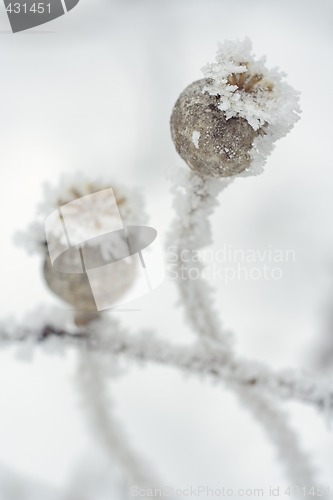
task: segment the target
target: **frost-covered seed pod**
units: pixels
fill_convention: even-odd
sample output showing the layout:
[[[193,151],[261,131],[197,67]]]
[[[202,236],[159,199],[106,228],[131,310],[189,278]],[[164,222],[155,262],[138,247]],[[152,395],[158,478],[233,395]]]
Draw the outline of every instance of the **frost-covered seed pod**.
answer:
[[[171,130],[172,138],[178,153],[190,167],[202,176],[217,177],[231,176],[240,173],[250,166],[251,160],[251,151],[254,138],[262,132],[254,130],[245,118],[234,117],[227,120],[225,115],[218,107],[219,100],[218,96],[210,95],[205,89],[210,80],[202,79],[189,85],[181,94],[174,107],[171,119]]]
[[[251,42],[246,38],[243,42],[226,42],[220,45],[217,54],[217,62],[206,66],[203,70],[205,78],[192,83],[182,92],[174,107],[171,118],[171,135],[177,151],[182,158],[195,172],[204,177],[227,177],[239,174],[258,174],[273,146],[275,141],[284,136],[299,118],[298,93],[283,81],[285,75],[276,69],[268,70],[265,66],[265,59],[255,60],[251,52]]]
[[[72,232],[77,230],[76,241],[82,241],[82,235],[93,234],[96,228],[102,234],[108,234],[113,220],[118,223],[120,214],[121,222],[125,225],[143,225],[147,221],[142,200],[138,193],[121,186],[103,180],[92,182],[80,173],[63,177],[56,189],[46,185],[44,202],[40,207],[40,217],[30,226],[25,234],[18,234],[16,238],[17,242],[32,252],[38,251],[43,257],[43,274],[48,288],[75,310],[75,323],[81,326],[96,318],[98,313],[92,289],[86,273],[82,272],[62,272],[62,270],[71,270],[76,262],[80,257],[76,247],[72,247],[74,251],[69,251],[65,232],[55,224],[53,235],[51,229],[52,243],[56,249],[64,249],[61,253],[61,270],[51,264],[48,246],[45,239],[44,220],[52,213],[60,207],[67,207],[66,217],[70,216]],[[136,260],[131,258],[123,259],[120,255],[118,260],[114,261],[122,251],[124,243],[123,236],[109,238],[93,238],[81,244],[86,262],[96,262],[100,267],[112,263],[108,268],[108,279],[98,283],[99,293],[107,296],[110,303],[116,302],[124,296],[134,283],[138,272]],[[84,197],[94,193],[99,194],[87,203]],[[112,186],[114,197],[110,197],[110,187]],[[71,205],[74,199],[76,203]]]
[[[96,231],[107,234],[112,226],[112,219],[117,226],[119,220],[119,211],[123,211],[126,220],[126,207],[131,207],[132,213],[140,212],[141,206],[133,207],[127,193],[122,193],[121,189],[113,188],[114,197],[110,195],[110,191],[104,184],[88,183],[83,185],[75,184],[60,195],[55,205],[59,207],[67,206],[66,219],[70,216],[71,236],[78,240],[82,240],[82,235],[89,234],[96,234]],[[70,271],[75,268],[81,268],[81,258],[78,250],[74,246],[74,251],[67,251],[67,242],[65,233],[61,230],[59,234],[52,234],[52,244],[59,249],[63,249],[61,256],[61,270],[52,265],[48,252],[46,252],[43,269],[45,280],[49,288],[59,297],[76,309],[81,318],[97,311],[94,295],[86,273]],[[80,246],[84,249],[84,261],[96,263],[95,267],[105,266],[112,262],[112,266],[108,270],[108,280],[104,279],[98,282],[98,293],[107,296],[110,303],[115,303],[124,295],[134,282],[137,270],[136,261],[130,258],[113,262],[112,256],[118,255],[124,242],[122,238],[117,239],[101,238],[93,238],[83,242]],[[87,202],[85,196],[94,193],[98,194]],[[75,200],[75,205],[67,204]],[[55,231],[59,227],[55,226]]]
[[[86,273],[66,273],[60,272],[54,269],[51,263],[49,255],[45,255],[43,270],[44,277],[47,285],[53,293],[66,302],[79,312],[83,313],[92,313],[97,312],[95,301],[89,281]],[[127,259],[126,261],[122,260],[113,263],[111,268],[112,270],[112,279],[105,283],[109,297],[112,293],[113,300],[116,301],[122,297],[131,286],[135,279],[137,268],[135,259]],[[85,248],[85,255],[92,253],[94,259],[97,259],[96,254],[100,250],[93,248]],[[104,265],[110,264],[106,258]],[[99,262],[103,262],[102,255]]]

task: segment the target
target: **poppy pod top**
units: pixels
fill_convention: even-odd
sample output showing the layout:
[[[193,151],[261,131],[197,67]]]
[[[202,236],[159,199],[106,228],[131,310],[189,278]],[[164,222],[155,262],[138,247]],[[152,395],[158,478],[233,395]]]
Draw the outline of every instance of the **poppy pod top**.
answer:
[[[171,133],[178,153],[190,167],[202,176],[215,177],[227,177],[239,174],[248,175],[259,173],[276,141],[288,133],[299,118],[300,111],[297,92],[284,81],[285,74],[276,69],[267,69],[264,57],[258,60],[253,57],[250,39],[239,42],[227,41],[219,45],[215,63],[207,64],[203,69],[204,78],[189,85],[181,94],[174,107],[171,118]]]

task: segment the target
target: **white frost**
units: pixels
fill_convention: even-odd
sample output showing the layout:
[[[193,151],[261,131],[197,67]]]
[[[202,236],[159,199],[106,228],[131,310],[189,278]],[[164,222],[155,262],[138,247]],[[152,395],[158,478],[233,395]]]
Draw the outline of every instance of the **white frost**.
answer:
[[[192,137],[192,141],[194,145],[198,150],[199,148],[199,144],[200,134],[201,136],[200,132],[195,130],[194,132],[193,130]]]
[[[300,112],[299,101],[299,93],[283,80],[287,76],[276,68],[270,69],[265,67],[266,57],[256,60],[252,53],[252,43],[247,37],[244,41],[229,41],[219,44],[215,63],[207,64],[202,70],[205,76],[209,81],[202,91],[218,97],[218,107],[225,114],[226,118],[239,117],[245,118],[254,130],[263,129],[264,134],[258,135],[253,144],[251,168],[242,175],[247,175],[259,172],[267,157],[273,148],[273,144],[288,133],[299,119]]]
[[[227,119],[237,116],[244,117],[255,130],[267,124],[280,125],[284,130],[283,136],[299,118],[298,93],[284,81],[285,74],[281,72],[276,68],[270,69],[265,67],[266,57],[256,60],[252,54],[252,44],[247,37],[243,42],[227,41],[219,45],[216,58],[216,63],[208,64],[202,70],[205,77],[212,81],[203,89],[213,95],[220,95],[218,108],[225,112]],[[243,83],[239,86],[230,83],[230,77],[234,77],[231,82],[239,80]],[[251,85],[252,91],[245,91],[244,86]],[[257,82],[253,81],[258,75],[262,78]]]
[[[24,231],[18,231],[14,236],[15,243],[24,248],[30,253],[39,253],[44,254],[47,250],[44,224],[46,217],[58,208],[72,201],[88,195],[111,187],[114,192],[122,222],[126,225],[144,225],[147,220],[142,197],[138,191],[130,189],[123,185],[115,184],[109,178],[93,178],[78,172],[61,176],[57,186],[44,185],[44,199],[39,205],[36,217],[32,224]],[[95,205],[88,207],[83,202],[82,209],[78,214],[79,220],[76,231],[85,231],[86,227],[96,224],[101,228],[105,227],[105,231],[107,234],[113,208],[106,196],[96,197]],[[66,244],[66,236],[62,230],[59,234],[55,232],[54,236],[58,238],[61,244]],[[91,240],[85,244],[89,245],[100,244],[99,240]],[[108,249],[101,248],[103,255],[107,254]],[[110,245],[107,239],[105,244]]]

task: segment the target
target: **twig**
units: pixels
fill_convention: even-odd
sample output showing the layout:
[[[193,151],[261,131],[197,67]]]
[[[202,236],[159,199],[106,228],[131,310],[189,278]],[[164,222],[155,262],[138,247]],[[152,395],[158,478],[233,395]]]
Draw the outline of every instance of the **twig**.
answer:
[[[192,327],[202,339],[211,338],[215,339],[229,351],[231,350],[233,339],[229,331],[224,330],[218,313],[213,304],[212,289],[201,277],[202,265],[198,259],[184,259],[184,252],[197,251],[211,242],[211,228],[208,218],[217,204],[216,195],[230,184],[230,180],[204,179],[190,171],[179,170],[178,176],[173,187],[176,217],[172,225],[168,240],[168,248],[176,248],[176,261],[169,265],[177,275],[177,283],[182,305],[185,309],[187,319]],[[194,270],[197,276],[195,280],[191,279],[191,274]]]
[[[96,353],[90,351],[86,349],[82,349],[80,353],[80,361],[77,376],[77,384],[82,398],[84,413],[88,416],[94,432],[110,456],[115,457],[117,463],[122,469],[130,484],[140,485],[141,487],[148,486],[152,487],[152,475],[147,476],[147,470],[151,470],[130,448],[127,438],[123,431],[121,423],[116,418],[112,411],[112,406],[106,385],[110,371],[105,372],[103,360],[100,356],[96,357]]]
[[[159,364],[165,366],[173,367],[197,376],[205,375],[216,381],[225,383],[229,387],[231,383],[241,387],[255,387],[282,400],[292,400],[301,402],[322,410],[333,410],[333,388],[328,385],[326,379],[311,373],[300,370],[273,371],[263,363],[229,356],[214,340],[207,340],[204,345],[200,344],[188,345],[176,345],[157,338],[149,331],[143,331],[139,334],[132,335],[124,330],[115,332],[103,325],[103,336],[97,332],[85,331],[72,333],[52,326],[50,322],[47,327],[48,336],[42,335],[44,329],[40,332],[36,332],[27,328],[20,329],[15,337],[7,335],[2,328],[0,332],[0,343],[9,345],[20,344],[25,341],[30,343],[32,339],[38,339],[37,344],[46,344],[54,338],[60,339],[62,347],[85,346],[93,351],[122,356],[139,362]]]
[[[220,349],[225,348],[227,336],[216,319],[217,315],[212,305],[211,291],[201,276],[202,265],[198,259],[182,259],[182,255],[189,251],[197,251],[211,242],[209,215],[217,204],[216,197],[219,192],[228,185],[228,182],[221,183],[216,187],[217,181],[208,180],[188,171],[180,190],[178,184],[174,187],[177,218],[174,223],[171,238],[176,241],[178,274],[176,282],[190,323],[202,342],[209,336],[213,338],[221,345]],[[311,485],[315,484],[313,472],[309,457],[301,450],[296,433],[290,427],[288,418],[266,394],[261,394],[257,387],[259,376],[252,378],[253,387],[237,387],[232,384],[244,406],[252,412],[265,431],[267,436],[278,452],[279,458],[284,465],[287,475],[294,484]],[[191,278],[190,272],[196,269],[196,279]],[[183,266],[180,274],[180,266]],[[184,267],[186,272],[184,277]]]

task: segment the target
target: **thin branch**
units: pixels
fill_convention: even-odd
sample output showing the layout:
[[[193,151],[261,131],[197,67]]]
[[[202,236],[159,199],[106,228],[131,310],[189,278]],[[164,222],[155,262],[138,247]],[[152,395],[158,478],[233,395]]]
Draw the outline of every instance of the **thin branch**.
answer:
[[[82,401],[82,408],[96,436],[107,451],[110,456],[115,458],[128,482],[128,487],[135,484],[141,487],[152,487],[157,485],[157,481],[153,477],[152,473],[147,476],[147,471],[153,468],[145,464],[141,457],[137,457],[133,450],[130,449],[129,441],[122,428],[121,422],[117,420],[113,412],[113,407],[106,384],[110,374],[110,369],[105,370],[104,359],[87,349],[82,349],[80,353],[80,361],[77,374],[77,385],[79,389]]]
[[[174,240],[177,246],[177,260],[175,265],[178,272],[176,281],[189,322],[201,341],[208,337],[215,339],[219,344],[219,349],[224,348],[228,352],[230,346],[227,342],[228,338],[227,333],[223,330],[212,305],[213,301],[210,288],[201,277],[203,267],[198,258],[183,259],[182,256],[194,250],[196,252],[211,242],[211,232],[210,223],[208,219],[217,203],[216,197],[219,192],[227,187],[230,181],[219,182],[199,177],[192,172],[187,171],[183,180],[183,184],[180,189],[178,184],[174,188],[175,203],[177,216],[171,233],[170,244]],[[267,394],[262,394],[258,387],[259,375],[254,375],[251,380],[252,387],[243,387],[231,385],[246,408],[251,411],[266,432],[267,437],[278,451],[278,455],[285,468],[287,476],[293,484],[315,485],[315,475],[312,469],[310,458],[303,452],[299,443],[297,434],[291,429],[287,417]],[[239,371],[240,376],[247,371],[245,366],[238,361],[238,365],[235,371]],[[225,366],[232,367],[232,356],[226,358]],[[250,370],[256,371],[258,367],[252,366]],[[195,270],[195,280],[191,275]]]
[[[321,410],[332,411],[333,407],[333,388],[327,383],[327,379],[302,370],[295,370],[273,371],[263,363],[230,356],[215,340],[208,340],[205,344],[183,345],[176,345],[157,338],[149,331],[144,331],[133,336],[124,330],[113,331],[105,326],[96,328],[96,332],[88,331],[78,331],[72,332],[53,326],[49,323],[46,327],[37,332],[26,327],[18,330],[15,336],[9,335],[2,329],[0,333],[0,344],[6,345],[20,344],[25,341],[30,343],[35,342],[41,345],[45,344],[57,338],[63,347],[84,346],[94,351],[111,355],[118,355],[143,363],[152,363],[176,368],[188,373],[199,376],[205,375],[218,382],[222,382],[228,386],[234,384],[241,387],[255,387],[282,400],[292,400],[304,403]],[[98,332],[103,328],[103,336]]]
[[[176,253],[176,258],[168,266],[176,276],[176,280],[182,305],[185,309],[187,319],[192,327],[202,339],[211,338],[218,340],[224,346],[226,350],[231,351],[233,339],[229,331],[224,330],[218,313],[214,307],[213,292],[207,281],[201,278],[203,266],[198,259],[184,259],[184,252],[196,252],[203,247],[207,246],[211,241],[211,228],[208,218],[217,204],[216,198],[218,193],[230,184],[230,180],[204,179],[188,170],[184,171],[181,168],[174,182],[173,190],[174,194],[174,205],[176,216],[168,236],[167,251],[174,248]],[[196,274],[196,279],[191,279],[192,272]]]
[[[288,415],[268,396],[260,392],[255,388],[246,388],[242,387],[235,391],[238,395],[241,403],[245,405],[247,411],[250,411],[255,418],[261,425],[267,437],[274,445],[277,452],[277,457],[284,467],[286,476],[289,480],[290,484],[301,485],[308,491],[317,484],[316,477],[316,473],[311,460],[307,453],[302,449],[298,434],[291,426],[289,422]],[[303,493],[302,498],[312,498],[314,497]]]

